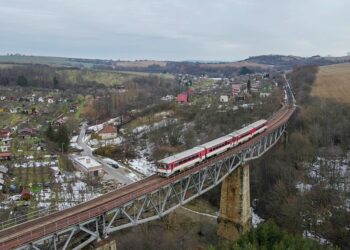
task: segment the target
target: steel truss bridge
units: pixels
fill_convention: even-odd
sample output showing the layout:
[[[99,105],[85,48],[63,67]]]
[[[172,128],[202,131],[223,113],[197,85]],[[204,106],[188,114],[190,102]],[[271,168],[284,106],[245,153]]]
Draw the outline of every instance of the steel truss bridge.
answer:
[[[67,209],[0,231],[0,249],[80,249],[94,241],[107,237],[110,233],[160,218],[197,197],[216,186],[240,165],[245,162],[258,158],[274,146],[284,133],[289,119],[295,110],[295,104],[285,105],[268,120],[268,129],[247,142],[229,150],[224,153],[204,161],[192,168],[171,177],[165,178],[154,175],[132,184],[71,208]]]

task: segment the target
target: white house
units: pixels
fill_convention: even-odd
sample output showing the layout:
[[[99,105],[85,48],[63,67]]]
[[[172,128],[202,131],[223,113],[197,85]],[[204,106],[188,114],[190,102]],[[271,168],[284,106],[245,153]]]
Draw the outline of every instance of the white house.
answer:
[[[265,93],[261,92],[260,95],[260,97],[264,98],[267,97],[268,97],[272,94],[270,93]]]
[[[72,158],[74,166],[80,171],[86,173],[92,174],[95,176],[102,176],[104,173],[103,169],[101,164],[92,158],[88,156],[78,156]]]
[[[53,104],[54,102],[54,98],[50,96],[50,98],[49,96],[47,100],[48,104]]]
[[[229,96],[224,95],[220,96],[220,102],[228,102],[228,97]]]
[[[11,146],[6,145],[2,145],[1,147],[0,145],[0,152],[5,152],[9,151],[10,147]]]

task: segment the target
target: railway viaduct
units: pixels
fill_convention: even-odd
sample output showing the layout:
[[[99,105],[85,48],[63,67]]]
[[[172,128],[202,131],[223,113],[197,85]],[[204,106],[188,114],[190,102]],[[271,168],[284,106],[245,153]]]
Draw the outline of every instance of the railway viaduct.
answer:
[[[71,208],[59,211],[19,224],[4,226],[0,232],[0,250],[4,249],[80,249],[95,241],[106,238],[113,232],[153,220],[158,219],[190,201],[223,182],[222,187],[218,233],[224,237],[231,239],[236,238],[250,227],[251,219],[249,189],[249,170],[248,161],[258,158],[274,146],[284,133],[288,122],[295,110],[295,101],[288,83],[284,89],[288,91],[290,101],[285,103],[280,110],[268,119],[268,129],[247,142],[203,162],[189,169],[171,177],[165,178],[154,175]]]

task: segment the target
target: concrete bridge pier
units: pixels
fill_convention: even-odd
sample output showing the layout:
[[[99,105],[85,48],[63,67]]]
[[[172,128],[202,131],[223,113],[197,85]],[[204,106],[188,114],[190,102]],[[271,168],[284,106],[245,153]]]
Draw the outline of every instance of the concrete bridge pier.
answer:
[[[219,223],[217,231],[218,235],[228,240],[232,241],[236,240],[244,233],[248,231],[251,227],[251,219],[250,196],[249,167],[248,163],[241,165],[224,180],[222,184],[221,193],[220,208]]]

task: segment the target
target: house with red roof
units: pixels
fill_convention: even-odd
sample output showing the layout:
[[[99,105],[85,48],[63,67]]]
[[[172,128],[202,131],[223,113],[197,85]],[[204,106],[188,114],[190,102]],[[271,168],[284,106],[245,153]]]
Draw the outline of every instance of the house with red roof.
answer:
[[[11,160],[12,156],[11,152],[0,152],[0,160]]]
[[[102,128],[104,129],[101,129],[98,133],[98,134],[103,140],[116,138],[118,134],[118,132],[117,128],[109,124],[106,125]]]
[[[178,95],[177,96],[176,100],[178,101],[176,102],[183,103],[187,103],[189,99],[189,96],[187,92],[184,92]]]

